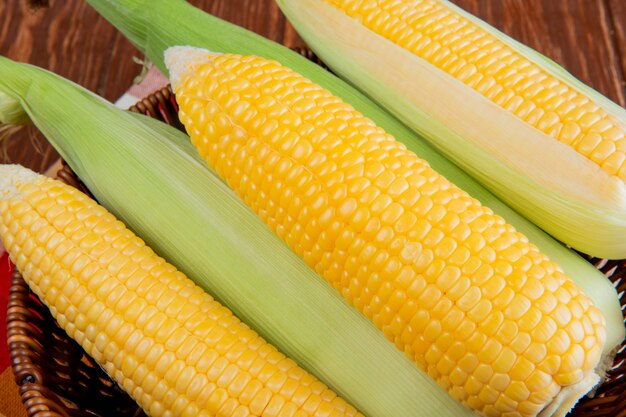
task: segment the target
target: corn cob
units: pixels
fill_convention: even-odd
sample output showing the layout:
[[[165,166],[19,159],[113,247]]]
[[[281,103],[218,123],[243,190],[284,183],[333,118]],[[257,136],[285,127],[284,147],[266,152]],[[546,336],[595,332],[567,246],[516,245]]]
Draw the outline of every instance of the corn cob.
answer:
[[[572,77],[560,67],[443,0],[277,0],[301,35],[333,70],[351,80],[442,151],[501,198],[559,240],[593,256],[620,259],[626,257],[626,245],[621,238],[626,230],[626,111]]]
[[[445,179],[388,134],[332,94],[276,62],[258,57],[210,53],[202,49],[175,47],[165,53],[180,110],[180,117],[201,155],[274,232],[413,360],[455,398],[485,416],[552,414],[556,409],[568,411],[579,397],[600,381],[596,371],[607,335],[603,315],[561,269],[505,221]]]
[[[320,382],[266,342],[224,307],[172,266],[159,257],[110,213],[74,188],[16,165],[1,165],[0,173],[0,233],[12,258],[31,288],[49,308],[59,323],[140,405],[150,416],[360,416],[358,412]]]
[[[571,147],[598,165],[607,173],[626,181],[626,139],[624,126],[598,103],[556,77],[484,29],[459,15],[438,0],[323,0],[328,4],[342,11],[372,31],[390,40],[404,49],[425,60],[549,136]]]

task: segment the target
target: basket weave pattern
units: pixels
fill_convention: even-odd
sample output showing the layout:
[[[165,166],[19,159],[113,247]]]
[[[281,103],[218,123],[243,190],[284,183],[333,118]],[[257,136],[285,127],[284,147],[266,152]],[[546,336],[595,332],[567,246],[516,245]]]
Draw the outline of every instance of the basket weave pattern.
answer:
[[[12,277],[10,297],[7,319],[8,323],[8,338],[13,372],[20,389],[22,400],[30,416],[44,417],[73,416],[146,416],[136,403],[110,379],[91,357],[57,325],[46,306],[32,293],[19,273],[15,271]]]
[[[59,328],[47,309],[29,289],[19,273],[15,272],[12,279],[8,313],[8,340],[13,370],[23,401],[30,417],[111,416],[146,416],[132,399],[115,384],[84,351]],[[594,398],[583,398],[570,415],[581,417],[626,417],[626,349],[623,344],[603,385],[598,388]],[[184,130],[176,115],[178,110],[171,88],[165,87],[133,106],[130,111],[144,114]],[[626,260],[610,261],[585,257],[595,266],[614,282],[620,296],[620,302],[626,318]],[[84,192],[89,192],[66,164],[57,175],[60,179]],[[311,60],[317,60],[309,50],[302,48],[297,51]]]

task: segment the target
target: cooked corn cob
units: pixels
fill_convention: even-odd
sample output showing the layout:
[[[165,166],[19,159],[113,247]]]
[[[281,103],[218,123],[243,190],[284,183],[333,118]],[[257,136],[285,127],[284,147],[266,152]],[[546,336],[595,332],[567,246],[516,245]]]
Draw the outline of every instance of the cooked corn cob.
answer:
[[[74,188],[16,165],[0,165],[0,233],[12,258],[31,288],[49,308],[61,326],[152,416],[359,416],[358,412],[320,382],[266,342],[208,294],[157,255],[110,213]]]
[[[275,61],[249,56],[212,54],[202,49],[179,47],[166,50],[166,60],[180,108],[180,117],[200,153],[266,224],[355,307],[364,313],[392,341],[454,397],[484,416],[552,414],[569,410],[578,398],[599,382],[598,370],[607,333],[602,314],[562,270],[512,227],[433,170],[428,164],[337,97]]]
[[[580,82],[553,63],[444,0],[277,0],[299,32],[330,67],[368,93],[513,207],[560,240],[583,252],[600,257],[620,259],[626,257],[626,244],[622,238],[626,228],[626,111]]]

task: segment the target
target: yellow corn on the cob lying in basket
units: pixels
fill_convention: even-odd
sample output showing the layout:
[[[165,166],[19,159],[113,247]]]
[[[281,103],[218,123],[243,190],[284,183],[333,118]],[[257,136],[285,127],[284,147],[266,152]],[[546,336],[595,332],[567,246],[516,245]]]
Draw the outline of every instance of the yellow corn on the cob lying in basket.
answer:
[[[485,416],[526,416],[562,414],[599,381],[599,369],[606,334],[603,316],[575,284],[561,270],[515,229],[430,168],[428,164],[337,97],[278,63],[258,57],[218,54],[185,46],[166,50],[166,60],[180,108],[180,117],[201,155],[286,243],[415,362],[455,398]]]
[[[336,72],[375,99],[514,208],[558,239],[581,251],[597,257],[621,259],[626,257],[626,135],[626,111],[573,77],[554,63],[444,0],[277,0],[278,4],[313,50]]]
[[[16,165],[0,165],[0,234],[9,253],[31,288],[49,308],[58,322],[140,405],[150,416],[220,416],[224,417],[265,416],[357,416],[361,415],[314,377],[301,369],[239,320],[227,309],[155,253],[110,213],[74,188]]]

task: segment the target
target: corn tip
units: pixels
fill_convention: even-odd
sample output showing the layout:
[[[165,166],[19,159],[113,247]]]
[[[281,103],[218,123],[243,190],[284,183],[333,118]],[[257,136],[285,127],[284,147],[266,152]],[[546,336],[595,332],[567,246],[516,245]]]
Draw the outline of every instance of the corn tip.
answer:
[[[601,381],[601,376],[592,371],[586,374],[583,380],[576,384],[568,387],[563,387],[551,403],[546,406],[539,414],[539,417],[546,417],[550,416],[555,417],[563,417],[569,413],[575,406],[581,398],[593,391],[593,390]]]
[[[9,199],[15,196],[18,192],[19,185],[35,181],[40,175],[20,165],[14,164],[5,164],[0,166],[0,201]]]
[[[175,91],[186,74],[198,65],[209,61],[211,57],[218,54],[202,48],[187,46],[173,46],[166,49],[164,53],[164,58],[165,64],[170,74],[170,81]]]

